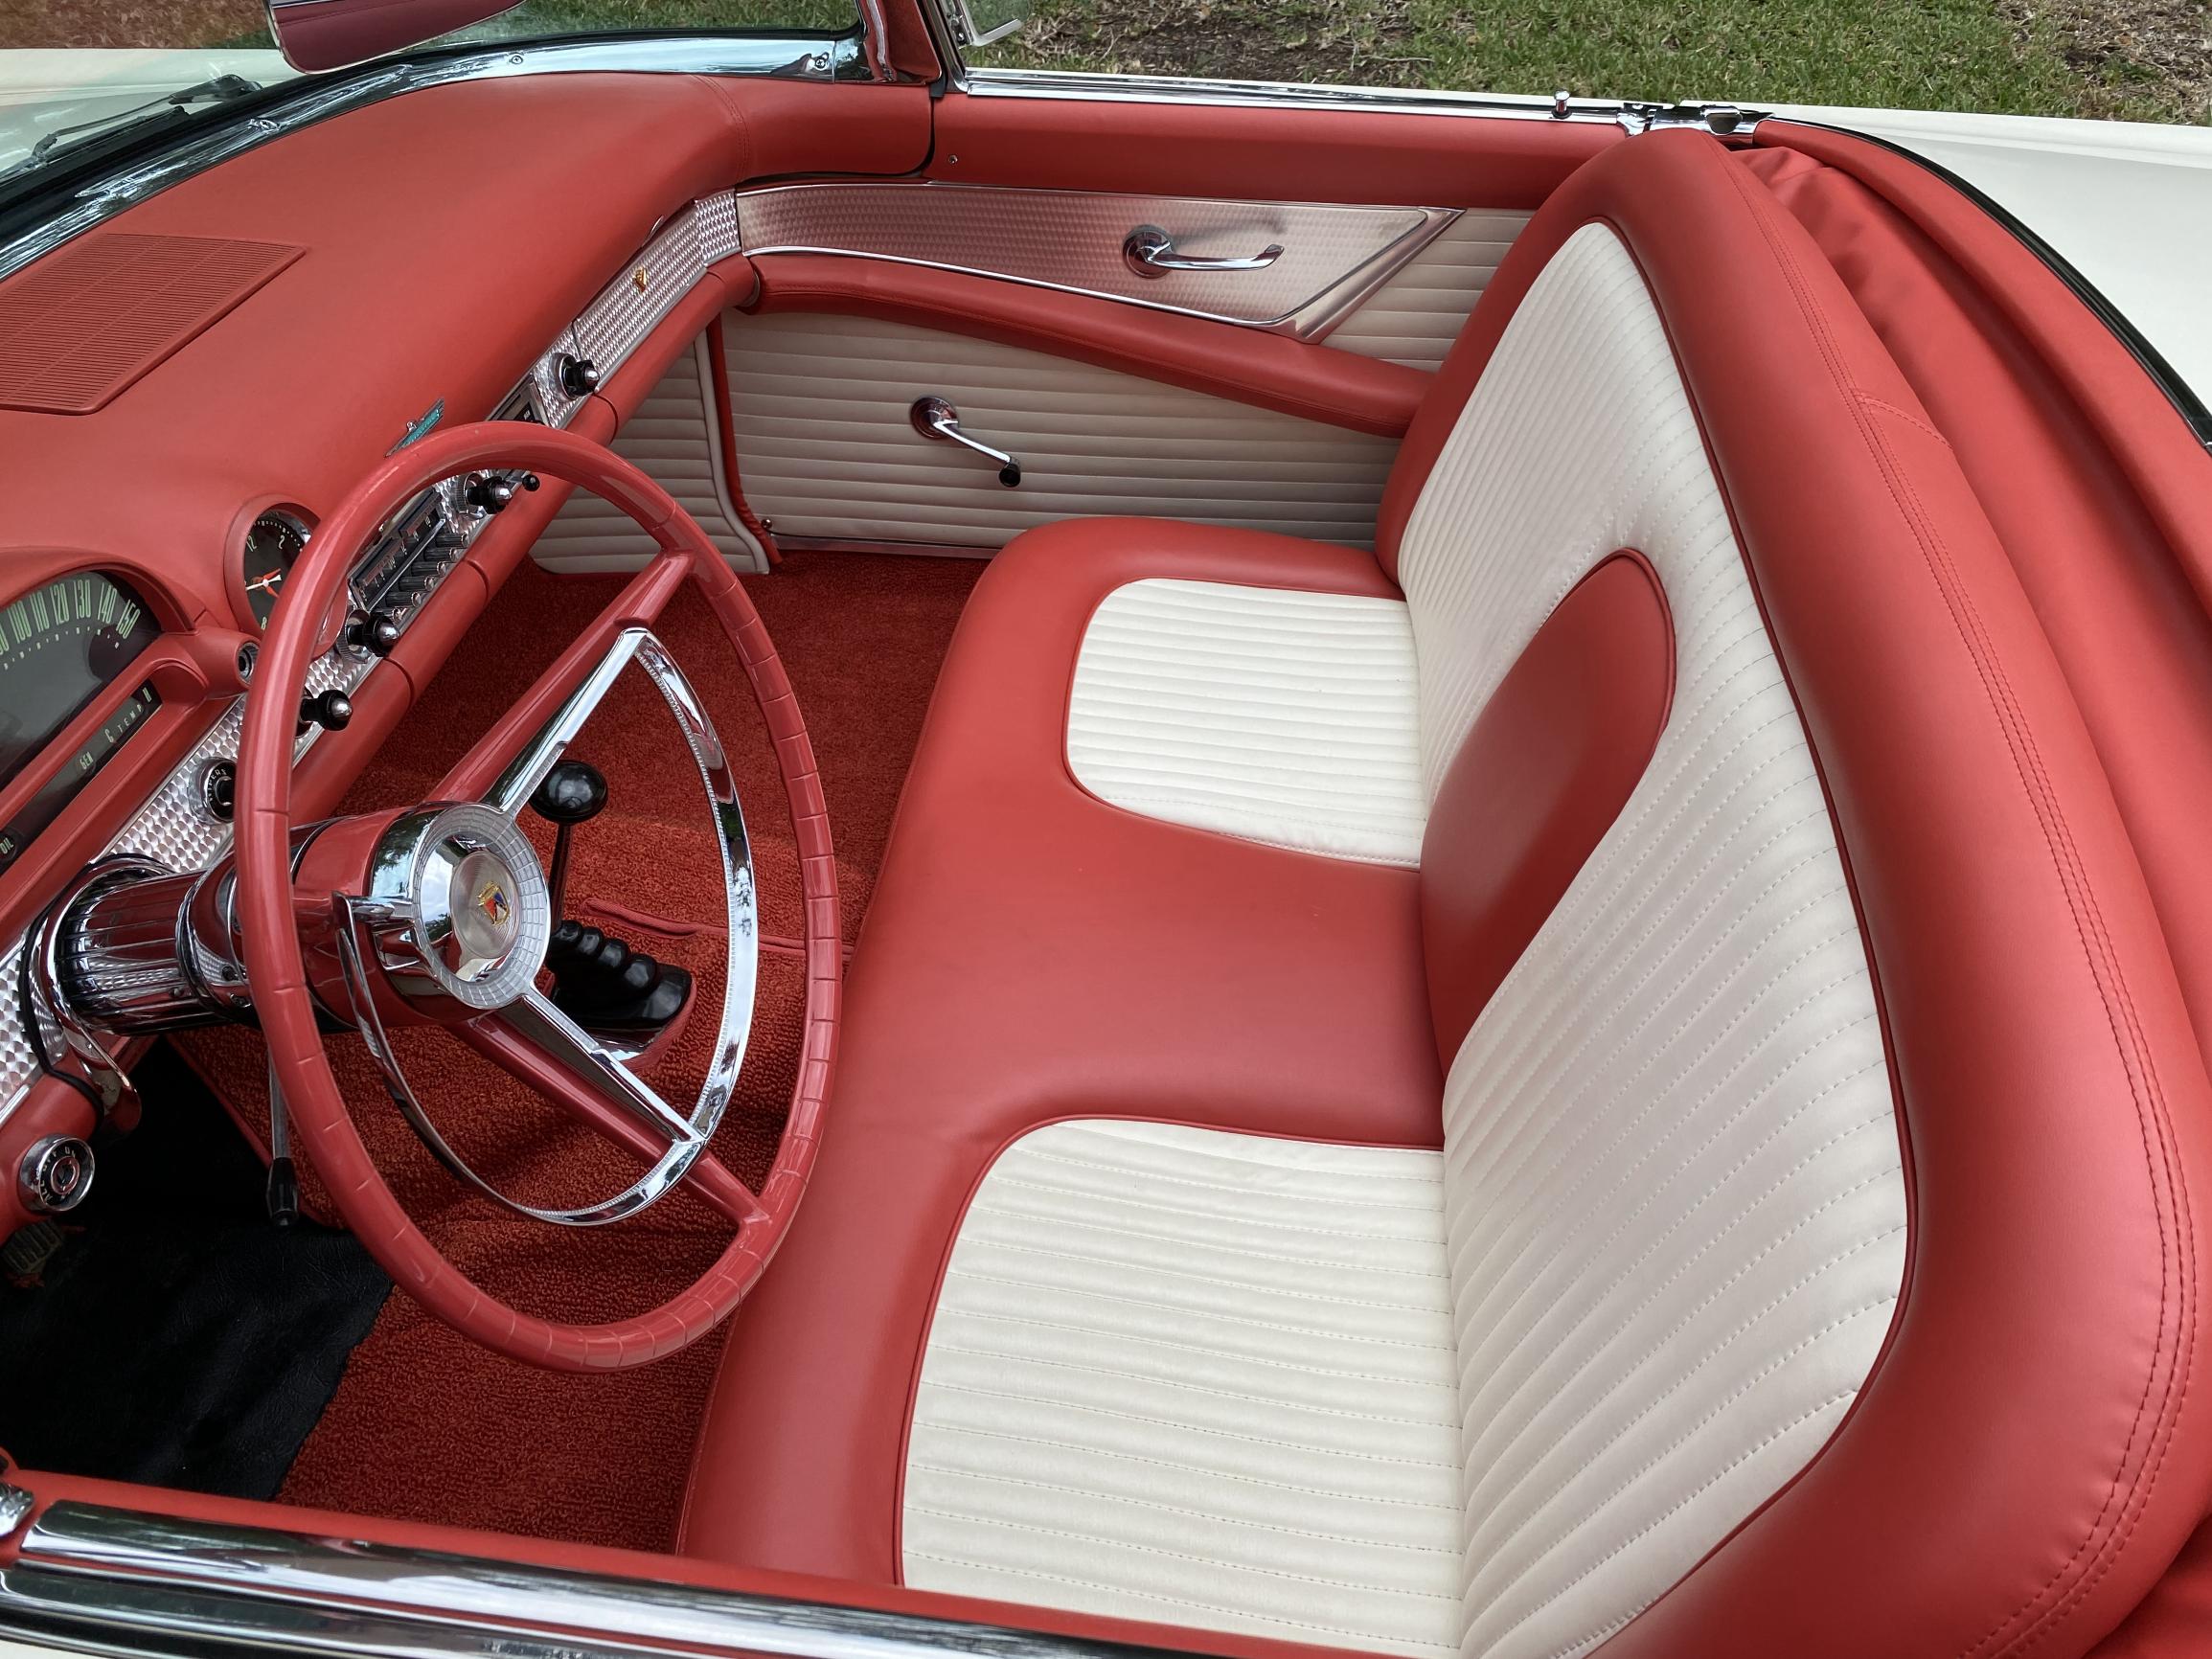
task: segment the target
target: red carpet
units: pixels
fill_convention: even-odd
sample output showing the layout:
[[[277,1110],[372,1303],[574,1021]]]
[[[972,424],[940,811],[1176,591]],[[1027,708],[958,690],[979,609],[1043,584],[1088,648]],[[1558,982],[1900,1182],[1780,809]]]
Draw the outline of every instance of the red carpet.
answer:
[[[396,1293],[353,1358],[335,1398],[291,1470],[284,1498],[320,1507],[649,1549],[670,1548],[696,1426],[719,1350],[718,1335],[659,1364],[606,1377],[556,1375],[504,1360],[450,1332]],[[810,724],[832,817],[849,942],[862,915],[939,664],[980,563],[853,555],[797,555],[748,587],[781,650]],[[720,886],[695,769],[656,692],[629,673],[569,752],[607,774],[610,807],[578,832],[567,908],[700,975],[700,1011],[651,1078],[669,1099],[694,1100],[720,991]],[[644,1310],[681,1287],[724,1246],[724,1223],[680,1190],[641,1217],[604,1230],[560,1230],[529,1221],[467,1193],[431,1159],[391,1103],[359,1044],[345,1037],[331,1051],[365,1140],[408,1209],[434,1240],[486,1287],[543,1316],[593,1321]],[[757,1182],[767,1168],[794,1079],[805,981],[796,949],[798,869],[779,778],[744,680],[710,615],[686,598],[657,629],[703,696],[730,753],[753,842],[764,940],[751,1051],[715,1148],[741,1177]],[[620,585],[617,578],[552,578],[526,566],[392,738],[348,804],[356,809],[417,801]],[[425,1108],[486,1176],[525,1201],[574,1205],[611,1192],[635,1172],[629,1157],[571,1125],[491,1066],[437,1034],[412,1033],[403,1048]],[[267,1122],[262,1052],[252,1032],[190,1033],[177,1045],[259,1137]],[[307,1201],[325,1209],[311,1170],[302,1172]]]

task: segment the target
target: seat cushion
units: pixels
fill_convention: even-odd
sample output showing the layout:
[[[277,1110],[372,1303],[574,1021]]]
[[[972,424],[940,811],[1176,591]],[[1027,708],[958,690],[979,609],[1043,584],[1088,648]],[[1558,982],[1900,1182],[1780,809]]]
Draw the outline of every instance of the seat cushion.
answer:
[[[1456,1654],[1461,1620],[1459,1429],[1438,1152],[1312,1143],[1174,1125],[1091,1120],[1057,1123],[1017,1139],[995,1160],[969,1206],[938,1296],[915,1399],[902,1504],[902,1566],[912,1587],[1402,1653]]]
[[[1101,799],[1149,816],[1294,850],[1410,867],[1418,864],[1427,807],[1420,778],[1413,642],[1406,605],[1396,598],[1152,579],[1119,587],[1102,602],[1085,629],[1068,709],[1067,761],[1074,778]]]
[[[1029,534],[995,559],[969,602],[942,672],[849,979],[833,1113],[807,1202],[774,1265],[741,1312],[704,1427],[683,1534],[686,1550],[753,1564],[896,1582],[898,1497],[908,1402],[938,1276],[969,1191],[1006,1142],[1063,1116],[1144,1118],[1327,1141],[1439,1147],[1441,1079],[1425,1001],[1417,883],[1411,870],[1308,854],[1141,816],[1105,803],[1076,783],[1065,762],[1066,710],[1084,630],[1108,594],[1151,578],[1397,600],[1369,554],[1261,534],[1132,519],[1072,522]]]

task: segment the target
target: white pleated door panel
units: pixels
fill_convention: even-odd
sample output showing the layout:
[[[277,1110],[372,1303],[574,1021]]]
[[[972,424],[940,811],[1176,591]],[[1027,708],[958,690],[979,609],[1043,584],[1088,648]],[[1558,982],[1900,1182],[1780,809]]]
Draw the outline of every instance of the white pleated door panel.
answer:
[[[736,443],[746,499],[777,535],[996,550],[1027,528],[1070,517],[1138,515],[1269,531],[1361,548],[1372,545],[1377,510],[1397,443],[1042,352],[891,322],[804,313],[730,314],[723,319]],[[994,464],[952,443],[922,437],[910,418],[915,400],[933,395],[955,406],[963,430],[1017,457],[1023,471],[1019,489],[1002,487]]]

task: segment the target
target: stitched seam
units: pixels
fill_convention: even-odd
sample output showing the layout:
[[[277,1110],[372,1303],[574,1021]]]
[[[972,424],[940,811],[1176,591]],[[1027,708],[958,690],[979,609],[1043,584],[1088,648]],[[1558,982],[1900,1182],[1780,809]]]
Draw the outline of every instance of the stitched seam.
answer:
[[[1140,1464],[1189,1475],[1193,1466],[1101,1446],[1076,1446],[1066,1442],[947,1421],[920,1424],[930,1433],[961,1435],[1065,1451],[1079,1451],[1083,1456]],[[1332,1500],[1431,1511],[1457,1514],[1463,1511],[1460,1504],[1441,1505],[1413,1500],[1323,1489],[1217,1469],[1203,1471],[1209,1480],[1223,1480]]]
[[[1871,1012],[1829,1033],[1804,1050],[1778,1074],[1755,1091],[1747,1092],[1742,1103],[1645,1196],[1594,1249],[1585,1251],[1591,1260],[1561,1292],[1580,1284],[1583,1275],[1610,1250],[1678,1180],[1689,1175],[1747,1114],[1767,1104],[1770,1094],[1790,1073],[1832,1040],[1873,1020]],[[1661,1239],[1670,1237],[1820,1102],[1874,1072],[1885,1069],[1885,1056],[1835,1079],[1799,1102],[1719,1176],[1668,1225]],[[1606,1209],[1633,1173],[1672,1141],[1675,1130],[1689,1122],[1685,1116],[1657,1144],[1635,1162],[1596,1207]],[[1528,1273],[1531,1284],[1577,1240],[1571,1232],[1560,1240],[1549,1257]],[[1823,1146],[1822,1150],[1868,1125],[1857,1123]],[[1882,1121],[1894,1122],[1894,1105],[1885,1100]],[[1600,1297],[1608,1296],[1620,1283],[1618,1277]],[[1513,1307],[1529,1293],[1525,1288]],[[1648,1247],[1638,1263],[1652,1253]]]
[[[977,1248],[1072,1262],[1090,1266],[1110,1265],[1131,1275],[1144,1274],[1193,1284],[1211,1289],[1223,1289],[1262,1296],[1283,1297],[1297,1302],[1352,1307],[1366,1311],[1380,1309],[1404,1313],[1427,1311],[1421,1304],[1389,1304],[1367,1297],[1334,1296],[1297,1288],[1232,1280],[1221,1275],[1189,1271],[1148,1263],[1120,1262],[1103,1263],[1095,1256],[979,1238],[975,1239]]]
[[[1586,1450],[1578,1446],[1577,1454],[1584,1466],[1593,1466],[1602,1455],[1629,1437],[1642,1421],[1698,1376],[1745,1334],[1836,1268],[1906,1231],[1902,1223],[1860,1239],[1829,1258],[1752,1314],[1742,1320],[1668,1385],[1651,1398],[1603,1443]],[[1875,1307],[1893,1305],[1899,1297],[1891,1291],[1821,1329],[1754,1375],[1728,1398],[1738,1398],[1794,1355],[1859,1314]],[[1656,1344],[1580,1415],[1576,1426],[1587,1423],[1595,1413],[1643,1365],[1665,1350],[1666,1341]],[[1485,1502],[1485,1509],[1494,1513],[1515,1498],[1541,1466],[1540,1455],[1505,1493]],[[1690,1432],[1650,1462],[1630,1484],[1718,1416],[1718,1411],[1708,1414]],[[1525,1435],[1525,1427],[1505,1449],[1509,1453]],[[1566,1530],[1576,1531],[1598,1511],[1594,1511]],[[1601,1511],[1622,1493],[1618,1490],[1598,1507]],[[1531,1521],[1550,1504],[1549,1499],[1528,1517]],[[1523,1529],[1517,1527],[1506,1536],[1509,1542]],[[1555,1491],[1554,1499],[1563,1491],[1563,1487]]]
[[[1658,1468],[1766,1381],[1826,1337],[1870,1312],[1895,1304],[1894,1292],[1856,1306],[1768,1361],[1674,1440],[1654,1453],[1597,1503],[1540,1546],[1516,1577],[1489,1596],[1491,1601],[1500,1601],[1540,1567],[1575,1534],[1600,1517],[1648,1475]],[[1522,1528],[1517,1527],[1502,1540],[1496,1553],[1500,1554],[1519,1537]],[[1592,1462],[1614,1443],[1609,1442],[1591,1455]],[[1531,1613],[1558,1599],[1557,1594]]]
[[[2131,993],[2111,955],[2101,913],[2078,862],[2078,853],[2003,668],[1934,526],[1925,518],[1909,481],[1854,395],[1850,405],[1862,441],[1881,473],[1950,614],[2003,733],[2026,798],[2035,813],[2107,1014],[2133,1103],[2148,1167],[2155,1157],[2174,1191],[2178,1220],[2182,1220],[2183,1194],[2171,1164],[2165,1101],[2141,1035]],[[2032,1644],[2091,1590],[2106,1569],[2102,1564],[2066,1592],[2058,1588],[2087,1550],[2108,1565],[2132,1532],[2132,1519],[2105,1533],[2105,1521],[2121,1490],[2137,1436],[2148,1432],[2159,1444],[2122,1500],[2123,1512],[2139,1497],[2147,1505],[2187,1388],[2192,1357],[2186,1343],[2166,1377],[2164,1397],[2147,1431],[2144,1422],[2167,1344],[2167,1311],[2178,1281],[2184,1301],[2194,1301],[2191,1288],[2171,1259],[2159,1181],[2150,1182],[2160,1252],[2159,1315],[2142,1394],[2102,1505],[2068,1559],[2047,1577],[2043,1585],[1962,1652],[1962,1659],[1980,1653],[2026,1617],[2020,1647]],[[1745,179],[1726,170],[1781,267],[1838,389],[1856,395],[1823,315],[1808,294],[1793,256],[1775,235]],[[2035,1608],[2056,1592],[2058,1599],[2039,1615]]]
[[[1824,1200],[1748,1260],[1654,1342],[1628,1372],[1645,1363],[1777,1250],[1836,1206],[1899,1173],[1902,1167],[1893,1163]],[[1683,1261],[1616,1327],[1612,1334],[1552,1390],[1555,1394],[1576,1380],[1684,1275],[1755,1213],[1755,1208],[1745,1210],[1722,1232]],[[1593,1307],[1552,1347],[1503,1404],[1512,1405],[1595,1310]],[[1461,1410],[1463,1420],[1475,1401],[1465,1401]],[[1787,1185],[1787,1177],[1755,1204]]]
[[[1518,1223],[1528,1213],[1546,1183],[1566,1165],[1576,1148],[1636,1080],[1657,1061],[1662,1050],[1648,1057],[1644,1064],[1620,1084],[1571,1141],[1533,1182],[1521,1182],[1516,1169],[1512,1184],[1530,1196],[1500,1220],[1497,1230],[1501,1243],[1507,1228]],[[1615,1179],[1614,1193],[1649,1160],[1672,1143],[1675,1133],[1687,1125],[1774,1036],[1782,1034],[1780,1029],[1770,1031],[1686,1110],[1678,1110],[1666,1132]],[[1663,1103],[1670,1103],[1672,1084],[1654,1094],[1618,1130],[1597,1156],[1585,1160],[1583,1170],[1556,1201],[1559,1205],[1581,1191],[1585,1183],[1593,1177],[1614,1151],[1627,1143],[1639,1125]],[[1739,956],[1745,965],[1753,961],[1787,929],[1809,913],[1829,905],[1845,890],[1839,887],[1821,891],[1777,920],[1765,935],[1748,946],[1738,946]],[[1826,849],[1817,849],[1788,867],[1742,907],[1745,914],[1755,914],[1766,899],[1801,871],[1818,862]],[[1476,1265],[1493,1284],[1502,1283],[1520,1263],[1541,1236],[1541,1224],[1526,1238],[1512,1259],[1492,1271],[1488,1252]],[[1720,1044],[1731,1035],[1779,980],[1762,986],[1749,1003],[1729,1023],[1703,1054],[1698,1055],[1681,1076],[1700,1065]],[[1686,1031],[1736,985],[1733,972],[1719,983],[1699,1006],[1675,1020],[1677,1032]],[[1676,975],[1680,983],[1687,985],[1718,953],[1733,944],[1735,929],[1732,923],[1696,961]],[[1621,1041],[1620,1048],[1632,1044],[1668,1006],[1662,998]],[[1813,951],[1785,966],[1781,973],[1792,972],[1812,956],[1840,942],[1846,935],[1838,934],[1822,941]],[[1632,989],[1628,996],[1632,1000],[1638,992]],[[1792,1010],[1790,1018],[1802,1011]],[[1549,1259],[1538,1268],[1549,1265]]]
[[[1399,1457],[1243,1434],[1201,1424],[1189,1423],[1176,1425],[1187,1432],[1312,1456],[1336,1458],[1405,1467],[1440,1468],[1458,1471],[1458,1462]],[[924,1378],[924,1389],[1084,1414],[1158,1428],[1158,1418],[1078,1401],[1039,1401],[1035,1397]]]
[[[1451,1426],[1433,1418],[1373,1413],[1291,1399],[1263,1397],[1252,1391],[1218,1388],[1167,1376],[1146,1375],[1112,1367],[1084,1364],[1079,1361],[1010,1352],[967,1348],[948,1343],[932,1344],[931,1352],[972,1357],[1007,1371],[1021,1366],[1035,1366],[1108,1377],[1130,1385],[1154,1387],[1283,1411],[1300,1412],[1371,1423],[1436,1429]],[[1040,1395],[1027,1396],[1045,1407],[1084,1402],[1055,1400]]]
[[[1197,1519],[1218,1526],[1250,1529],[1313,1540],[1403,1553],[1460,1556],[1459,1549],[1294,1528],[1230,1514],[1082,1487],[924,1463],[916,1466],[942,1478],[969,1480],[1060,1493],[1099,1504],[1122,1504]]]
[[[1043,1330],[1091,1337],[1109,1337],[1116,1342],[1138,1344],[1230,1360],[1238,1364],[1290,1371],[1318,1377],[1406,1387],[1458,1389],[1456,1382],[1448,1379],[1381,1375],[1314,1366],[1269,1356],[1234,1352],[1224,1349],[1087,1326],[1075,1325],[1011,1314],[963,1307],[946,1310],[955,1318],[1022,1326]]]
[[[942,1511],[913,1504],[909,1511],[967,1524],[993,1527],[1033,1535],[1059,1537],[1085,1544],[1124,1550],[1268,1578],[1315,1585],[1334,1590],[1353,1589],[1368,1594],[1458,1603],[1459,1595],[1403,1589],[1264,1567],[1247,1562],[1226,1563],[1180,1551],[1141,1544],[1098,1534],[1076,1532],[1016,1520]]]
[[[1858,1390],[1849,1388],[1832,1396],[1777,1429],[1747,1449],[1663,1512],[1565,1583],[1491,1642],[1493,1648],[1527,1624],[1583,1581],[1684,1509],[1738,1468],[1799,1428],[1836,1407],[1852,1399]],[[1551,1659],[1562,1659],[1583,1648],[1589,1638],[1585,1636],[1558,1650]]]
[[[1358,1342],[1365,1345],[1456,1353],[1456,1345],[1412,1342],[1320,1328],[1305,1327],[1215,1311],[1174,1307],[1152,1299],[1118,1295],[1106,1291],[1064,1285],[1045,1286],[1035,1281],[1010,1278],[956,1267],[950,1271],[971,1282],[1001,1284],[1032,1294],[1044,1287],[1060,1297],[1079,1296],[1178,1315],[1203,1318],[1210,1323],[1227,1323],[1300,1336]]]
[[[1226,1226],[1355,1239],[1364,1243],[1387,1242],[1426,1248],[1440,1241],[1434,1235],[1424,1237],[1338,1229],[1320,1229],[1257,1216],[1213,1216],[1168,1205],[997,1174],[993,1185],[1044,1193],[1065,1202],[1088,1202],[1172,1216],[1186,1221],[1218,1221]],[[1308,1259],[1269,1251],[1238,1248],[1193,1234],[1148,1233],[1107,1222],[1076,1220],[1063,1216],[1040,1216],[1030,1212],[986,1205],[983,1213],[1112,1233],[1148,1241],[1175,1244],[1284,1262],[1352,1271],[1371,1271],[1440,1278],[1447,1275],[1413,1269],[1378,1266],[1343,1259]],[[1407,1214],[1431,1220],[1436,1213],[1428,1205],[1407,1204]],[[1315,1205],[1326,1201],[1302,1194],[1282,1207]]]

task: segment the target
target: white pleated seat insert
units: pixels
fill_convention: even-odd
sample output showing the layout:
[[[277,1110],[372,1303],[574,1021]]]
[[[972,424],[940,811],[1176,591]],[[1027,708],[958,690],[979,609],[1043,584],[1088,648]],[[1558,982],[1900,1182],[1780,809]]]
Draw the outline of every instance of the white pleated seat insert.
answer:
[[[1420,775],[1413,644],[1405,604],[1393,599],[1173,580],[1146,580],[1117,588],[1103,602],[1087,627],[1077,663],[1069,707],[1065,755],[1075,780],[1105,801],[1145,815],[1278,847],[1403,867],[1418,864],[1426,813]]]
[[[931,1589],[1346,1647],[1422,1654],[1455,1653],[1461,1625],[1459,1433],[1437,1152],[1313,1144],[1169,1125],[1091,1121],[1052,1125],[1017,1140],[995,1163],[969,1204],[934,1312],[909,1441],[901,1526],[905,1582]]]
[[[1645,777],[1463,1042],[1447,1078],[1434,1221],[1417,1203],[1268,1211],[1286,1182],[1258,1137],[1120,1127],[1157,1162],[1117,1177],[1038,1176],[1037,1145],[1050,1134],[1109,1135],[1097,1125],[1046,1129],[1015,1144],[961,1232],[924,1363],[906,1492],[906,1572],[915,1583],[1237,1630],[1293,1610],[1307,1638],[1385,1649],[1442,1642],[1471,1659],[1570,1659],[1628,1625],[1808,1464],[1840,1422],[1878,1357],[1901,1291],[1907,1226],[1898,1130],[1865,949],[1806,731],[1761,615],[1663,326],[1634,262],[1610,230],[1591,224],[1562,246],[1516,308],[1413,509],[1399,560],[1417,657],[1419,790],[1427,799],[1503,675],[1574,582],[1619,548],[1640,549],[1663,583],[1676,633],[1674,704]],[[1450,1619],[1403,1625],[1382,1615],[1431,1578],[1308,1494],[1339,1488],[1248,1460],[1306,1457],[1325,1413],[1296,1408],[1251,1363],[1255,1295],[1304,1297],[1299,1322],[1388,1388],[1358,1407],[1412,1440],[1357,1443],[1364,1505],[1438,1503],[1438,1456],[1452,1461],[1458,1603]],[[1373,1354],[1452,1356],[1450,1451]],[[1234,1527],[1137,1516],[1139,1500],[1212,1513],[1214,1480],[1266,1477]],[[971,1478],[959,1507],[943,1497],[953,1415],[1009,1485]],[[1393,1254],[1441,1226],[1450,1307],[1442,1317],[1390,1268],[1435,1270],[1435,1254]],[[1346,1584],[1312,1602],[1311,1532],[1335,1534]],[[974,1332],[978,1310],[1022,1341],[1060,1345],[1106,1322],[1095,1347],[1041,1346],[1018,1360]],[[1434,1154],[1302,1148],[1308,1160],[1402,1157],[1436,1170]],[[1286,1225],[1294,1214],[1332,1235],[1325,1248]],[[998,1194],[1034,1206],[1014,1221]]]

